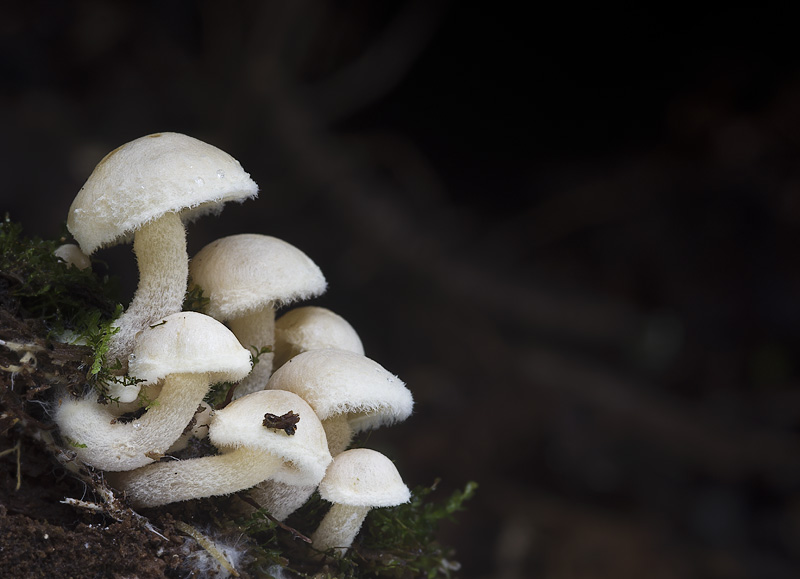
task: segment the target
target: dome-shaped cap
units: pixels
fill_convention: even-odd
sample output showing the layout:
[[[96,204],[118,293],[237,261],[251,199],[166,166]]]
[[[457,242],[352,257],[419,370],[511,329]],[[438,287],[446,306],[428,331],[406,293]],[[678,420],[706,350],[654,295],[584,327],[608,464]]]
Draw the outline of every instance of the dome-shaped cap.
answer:
[[[327,466],[332,460],[323,428],[312,408],[298,396],[288,392],[276,390],[261,390],[247,395],[214,412],[209,427],[209,438],[214,445],[226,452],[241,447],[261,450],[281,457],[285,462],[284,467],[272,476],[273,480],[295,485],[316,485],[324,474]],[[271,428],[264,426],[265,414],[269,413],[280,417],[290,412],[299,415],[293,435],[280,428]]]
[[[277,319],[275,325],[275,364],[277,368],[290,358],[305,351],[330,348],[334,348],[353,352],[363,355],[364,351],[363,345],[356,331],[345,319],[328,309],[316,306],[305,306],[290,310]]]
[[[75,267],[82,270],[91,267],[91,262],[88,256],[83,253],[77,245],[73,244],[63,244],[54,250],[55,256],[69,267]]]
[[[129,374],[150,383],[155,382],[169,374],[178,373],[209,373],[211,381],[239,381],[251,371],[252,363],[250,354],[239,342],[233,333],[221,323],[208,316],[195,312],[179,312],[168,316],[138,334],[133,352],[129,360]]]
[[[330,502],[353,506],[386,507],[398,505],[410,501],[410,492],[392,461],[382,454],[370,449],[360,448],[345,451],[336,456],[329,466],[318,488],[321,496]]]
[[[304,352],[291,359],[278,369],[269,380],[266,388],[291,391],[303,398],[315,411],[322,421],[336,414],[346,414],[351,428],[355,432],[377,428],[382,425],[404,420],[410,415],[413,407],[412,395],[401,380],[389,372],[376,362],[362,355],[338,349],[323,349]]]
[[[215,240],[199,251],[190,261],[190,276],[193,284],[200,287],[209,301],[207,313],[217,319],[226,320],[243,316],[271,303],[278,305],[319,295],[326,290],[326,281],[318,266],[299,249],[286,242],[274,237],[258,234],[238,234]]]
[[[240,201],[257,196],[257,185],[243,169],[237,160],[218,148],[183,134],[166,132],[149,135],[132,141],[114,150],[101,160],[77,195],[70,208],[67,223],[68,229],[78,242],[83,252],[89,255],[102,246],[113,244],[128,238],[143,225],[169,212],[179,212],[185,221],[203,214],[220,210],[226,201]]]

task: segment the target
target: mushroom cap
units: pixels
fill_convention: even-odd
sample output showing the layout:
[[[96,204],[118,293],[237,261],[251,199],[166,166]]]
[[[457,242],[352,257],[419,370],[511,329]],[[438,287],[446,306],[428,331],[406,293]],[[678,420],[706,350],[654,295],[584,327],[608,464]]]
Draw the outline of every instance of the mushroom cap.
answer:
[[[266,388],[291,391],[303,398],[315,410],[321,421],[345,413],[351,428],[355,433],[406,419],[411,413],[413,406],[412,395],[401,380],[389,372],[376,362],[362,355],[338,349],[323,349],[304,352],[291,359],[278,369],[269,380]]]
[[[73,266],[81,270],[91,267],[91,262],[88,256],[83,253],[77,245],[73,244],[62,244],[54,251],[54,255],[69,267]]]
[[[284,466],[271,479],[291,485],[317,485],[325,473],[325,469],[332,459],[328,449],[325,433],[321,423],[311,407],[297,395],[279,390],[261,390],[247,395],[234,401],[224,408],[214,412],[209,427],[209,440],[222,451],[230,451],[240,447],[262,450],[279,456],[285,461]],[[264,427],[265,413],[281,416],[291,411],[299,416],[295,433],[291,435],[281,429]]]
[[[274,237],[258,234],[240,234],[217,239],[200,250],[190,262],[190,277],[193,285],[200,286],[209,301],[207,313],[216,319],[227,320],[244,316],[270,304],[280,305],[322,294],[326,288],[326,281],[318,266],[299,249],[286,242]]]
[[[210,212],[219,211],[226,201],[240,201],[257,196],[257,185],[242,168],[238,161],[218,148],[186,135],[166,132],[149,135],[132,141],[112,151],[101,160],[75,198],[70,208],[67,223],[68,229],[78,242],[83,252],[89,255],[101,247],[129,240],[132,234],[143,225],[169,212],[180,212],[183,219],[188,220]]]
[[[211,317],[195,312],[179,312],[168,316],[138,334],[134,350],[129,359],[129,373],[148,384],[156,382],[171,373],[209,373],[211,381],[239,381],[251,371],[252,363],[250,352],[243,348],[233,333],[221,323]]]
[[[329,348],[335,348],[349,351],[364,355],[363,345],[358,335],[354,329],[345,319],[328,309],[316,306],[305,306],[290,310],[275,321],[275,365],[279,366],[292,357],[305,351]]]
[[[392,461],[380,452],[364,448],[358,448],[345,451],[336,456],[328,467],[324,477],[318,487],[321,497],[330,502],[352,506],[385,507],[395,506],[410,501],[410,492]]]

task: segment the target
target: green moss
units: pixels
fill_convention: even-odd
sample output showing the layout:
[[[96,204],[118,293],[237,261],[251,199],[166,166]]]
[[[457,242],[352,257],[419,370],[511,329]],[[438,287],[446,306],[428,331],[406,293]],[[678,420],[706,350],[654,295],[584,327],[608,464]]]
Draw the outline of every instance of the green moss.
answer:
[[[136,381],[125,376],[118,376],[122,366],[119,362],[109,363],[106,359],[110,338],[118,330],[112,326],[112,321],[122,313],[123,307],[113,299],[118,285],[108,276],[97,276],[92,268],[82,269],[70,267],[53,254],[58,246],[68,240],[65,234],[59,241],[42,240],[36,237],[25,237],[21,225],[11,222],[7,214],[0,225],[0,305],[19,318],[34,318],[43,324],[50,338],[88,346],[93,350],[93,360],[88,370],[85,385],[94,388],[103,397],[110,382],[129,384]]]
[[[213,384],[210,388],[208,393],[204,398],[204,402],[211,405],[213,409],[219,409],[225,407],[232,399],[232,397],[235,393],[235,383],[226,381]],[[272,348],[269,346],[262,347],[260,350],[253,346],[251,346],[252,351],[251,356],[251,363],[253,367],[260,362],[260,356],[267,352],[271,352]]]
[[[254,540],[257,571],[268,577],[269,567],[278,566],[286,568],[300,577],[321,577],[341,579],[368,577],[386,578],[451,577],[458,568],[453,550],[440,544],[435,538],[442,521],[455,521],[454,514],[464,509],[465,502],[474,496],[478,485],[471,481],[448,497],[436,499],[435,494],[438,484],[437,480],[432,486],[414,488],[410,502],[396,507],[376,509],[370,511],[352,547],[344,557],[332,557],[318,551],[297,535],[310,535],[317,527],[330,506],[315,492],[306,504],[287,519],[286,524],[292,531],[283,529],[261,509],[238,522],[241,529]]]
[[[93,387],[100,397],[108,402],[118,402],[112,398],[108,396],[108,386],[113,383],[125,386],[131,386],[141,382],[142,380],[122,374],[122,364],[118,359],[110,363],[107,359],[107,354],[110,347],[110,339],[120,330],[113,325],[113,321],[122,313],[122,306],[118,305],[112,317],[108,319],[103,319],[99,311],[89,312],[85,317],[75,341],[89,346],[94,354],[92,364],[87,374],[87,385]],[[152,401],[142,398],[142,406],[148,406]]]
[[[290,567],[290,562],[285,555],[279,539],[279,524],[270,517],[264,509],[258,509],[249,516],[237,522],[241,530],[254,540],[254,547],[250,549],[250,554],[254,559],[252,567],[260,570],[262,574],[268,574],[268,569],[275,567],[286,568]]]
[[[196,285],[189,284],[189,288],[184,299],[183,308],[184,311],[193,311],[203,313],[206,311],[209,302],[209,298],[205,296],[201,287]]]
[[[437,542],[436,534],[440,524],[444,521],[455,522],[455,513],[464,509],[464,503],[473,497],[478,486],[475,482],[468,482],[463,490],[457,490],[443,501],[434,501],[433,496],[438,484],[438,479],[432,486],[415,488],[409,503],[390,508],[374,509],[368,514],[351,558],[357,564],[361,574],[389,577],[449,577],[458,566],[454,562],[455,552]]]
[[[7,214],[0,224],[0,292],[8,308],[19,308],[21,317],[35,317],[44,322],[51,331],[58,332],[85,327],[88,322],[87,317],[96,314],[106,319],[112,319],[117,303],[112,297],[115,292],[115,286],[108,276],[100,277],[94,274],[91,269],[81,270],[75,267],[68,267],[54,255],[55,249],[66,240],[66,236],[58,242],[25,237],[19,224],[12,223]]]
[[[234,383],[230,382],[219,382],[212,385],[204,398],[204,402],[211,405],[213,409],[218,409],[224,407],[227,400],[229,400],[232,395],[230,391],[234,387]]]

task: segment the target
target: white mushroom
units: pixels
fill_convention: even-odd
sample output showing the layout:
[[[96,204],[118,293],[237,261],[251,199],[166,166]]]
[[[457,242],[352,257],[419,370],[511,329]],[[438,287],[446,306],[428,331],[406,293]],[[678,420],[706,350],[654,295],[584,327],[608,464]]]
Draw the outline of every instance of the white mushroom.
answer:
[[[69,267],[75,267],[81,270],[91,267],[91,262],[88,256],[83,253],[77,245],[73,244],[62,244],[54,251],[54,255],[62,261]]]
[[[251,374],[236,387],[235,398],[264,389],[272,370],[272,350],[274,342],[275,310],[278,306],[321,294],[326,288],[325,278],[315,263],[297,248],[277,238],[258,234],[241,234],[218,239],[204,247],[190,262],[191,285],[200,287],[209,301],[205,312],[218,320],[227,322],[244,347],[259,350],[267,347],[269,351],[261,355]]]
[[[138,332],[167,315],[181,310],[187,284],[188,260],[183,221],[211,212],[218,212],[226,201],[240,201],[257,196],[257,186],[234,158],[217,148],[196,139],[178,133],[157,133],[134,140],[114,150],[101,160],[77,195],[69,210],[67,226],[85,254],[90,255],[99,248],[127,241],[132,236],[140,274],[139,285],[128,310],[115,322],[120,331],[114,336],[108,354],[110,362],[117,358],[124,364]]]
[[[376,362],[362,355],[338,349],[323,349],[304,352],[291,359],[274,373],[266,386],[270,389],[286,390],[298,394],[312,406],[322,422],[325,429],[331,454],[335,456],[347,448],[354,434],[404,420],[410,415],[413,407],[412,395],[400,379],[393,375]]]
[[[362,448],[345,451],[334,458],[319,486],[319,491],[322,498],[333,503],[316,530],[311,536],[313,546],[322,551],[334,548],[337,555],[343,555],[351,546],[360,529],[365,517],[372,508],[394,506],[410,501],[410,492],[391,460],[377,451]]]
[[[178,461],[164,461],[118,475],[115,483],[124,491],[134,507],[152,507],[174,502],[232,493],[246,489],[268,478],[314,485],[319,483],[331,458],[326,446],[324,432],[314,412],[302,399],[288,392],[276,391],[260,391],[239,399],[220,410],[215,411],[209,426],[209,440],[221,450],[218,455]],[[278,419],[296,416],[295,420],[287,420],[295,427],[282,427],[279,419],[272,427],[267,412]]]
[[[305,351],[332,348],[349,351],[364,355],[363,345],[356,331],[345,319],[328,309],[316,306],[305,306],[289,310],[278,318],[275,323],[275,348],[274,367],[278,368],[291,358]]]
[[[236,381],[245,376],[251,368],[250,356],[226,327],[212,318],[196,312],[181,312],[166,317],[161,322],[139,334],[130,363],[130,372],[147,383],[162,381],[160,394],[145,414],[131,422],[123,423],[104,405],[97,404],[93,399],[63,399],[56,410],[55,420],[63,437],[71,444],[82,461],[102,470],[117,471],[134,469],[158,460],[182,434],[212,384],[221,381]]]

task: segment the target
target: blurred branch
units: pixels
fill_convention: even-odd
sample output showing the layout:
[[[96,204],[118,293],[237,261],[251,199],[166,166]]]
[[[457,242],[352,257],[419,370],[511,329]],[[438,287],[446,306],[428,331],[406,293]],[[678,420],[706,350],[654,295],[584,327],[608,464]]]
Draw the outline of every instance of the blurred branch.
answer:
[[[609,416],[617,428],[631,436],[644,437],[660,447],[668,449],[671,454],[691,461],[704,470],[720,476],[731,477],[756,472],[775,474],[790,468],[796,468],[797,458],[800,454],[800,442],[797,438],[760,429],[742,419],[735,425],[723,423],[709,411],[679,403],[675,399],[655,394],[656,389],[648,384],[629,379],[582,358],[549,349],[531,347],[516,354],[516,362],[521,371],[535,386],[590,406]]]
[[[567,342],[563,351],[532,347],[522,352],[506,353],[508,363],[533,384],[587,405],[612,418],[620,428],[701,465],[703,469],[725,477],[780,469],[789,464],[800,448],[796,439],[760,429],[751,424],[727,425],[707,410],[685,404],[668,395],[656,395],[657,388],[628,378],[579,354],[580,346],[589,345],[600,351],[612,348],[622,351],[640,342],[650,320],[632,304],[595,295],[569,294],[533,279],[534,271],[504,276],[492,263],[478,261],[473,254],[452,252],[428,215],[414,215],[406,201],[416,186],[431,187],[430,170],[405,172],[401,178],[386,178],[372,151],[328,130],[332,121],[361,108],[399,81],[425,44],[419,37],[412,43],[403,38],[419,19],[419,3],[408,4],[380,39],[340,72],[314,87],[314,98],[306,98],[306,87],[298,86],[297,76],[275,53],[274,39],[261,46],[255,41],[250,63],[252,90],[267,112],[266,123],[281,150],[286,152],[296,179],[331,198],[330,206],[364,238],[380,244],[382,253],[403,264],[410,271],[426,277],[441,295],[468,303],[486,325],[509,323],[528,332],[546,333]],[[581,229],[625,217],[630,210],[649,206],[650,196],[664,192],[665,173],[672,175],[671,187],[690,174],[686,171],[671,172],[670,168],[643,156],[638,163],[610,175],[589,187],[572,187],[567,195],[541,204],[536,215],[528,213],[539,226],[531,239],[538,244],[551,244]],[[612,193],[612,203],[602,206],[597,205],[598,186],[605,200]],[[448,244],[463,244],[448,231]],[[427,13],[426,27],[433,27],[436,20]],[[415,156],[416,169],[425,162],[421,155]],[[492,364],[502,364],[504,360],[491,359]]]
[[[431,278],[434,284],[450,294],[490,310],[515,324],[526,325],[583,342],[598,342],[625,347],[638,338],[642,316],[628,305],[596,297],[579,298],[536,286],[528,278],[522,283],[492,272],[492,266],[482,267],[471,260],[457,258],[446,251],[434,231],[423,230],[422,219],[413,217],[399,201],[409,195],[395,183],[377,178],[369,157],[355,150],[335,134],[318,132],[319,123],[313,112],[300,103],[292,86],[278,81],[278,76],[260,84],[268,101],[267,109],[274,112],[270,123],[284,150],[288,151],[298,177],[334,198],[330,206],[341,209],[341,216],[363,231],[362,235],[381,244],[382,250],[415,271]]]
[[[333,75],[307,87],[300,87],[298,93],[304,95],[309,109],[313,110],[316,121],[325,126],[329,126],[340,120],[347,118],[389,93],[403,78],[427,46],[437,28],[442,13],[447,3],[443,0],[413,0],[402,5],[399,12],[379,37],[356,58]]]

